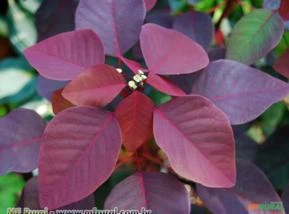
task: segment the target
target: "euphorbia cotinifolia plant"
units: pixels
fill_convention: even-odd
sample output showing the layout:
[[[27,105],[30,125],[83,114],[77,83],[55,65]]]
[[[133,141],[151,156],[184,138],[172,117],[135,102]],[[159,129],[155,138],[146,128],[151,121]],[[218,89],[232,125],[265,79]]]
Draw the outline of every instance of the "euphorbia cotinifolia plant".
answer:
[[[20,109],[13,112],[0,121],[1,143],[0,174],[10,171],[28,172],[39,166],[39,195],[41,207],[55,209],[81,200],[94,192],[122,165],[130,165],[135,172],[116,186],[106,199],[105,208],[134,209],[149,208],[155,213],[171,213],[186,214],[190,213],[190,197],[183,183],[197,184],[199,194],[210,209],[217,210],[216,205],[210,203],[210,196],[221,194],[217,191],[223,188],[233,197],[246,193],[243,180],[248,176],[258,178],[267,192],[274,192],[267,180],[261,172],[249,163],[242,161],[236,162],[234,137],[231,125],[242,124],[253,120],[271,105],[289,94],[289,85],[249,65],[264,56],[278,44],[283,32],[283,21],[276,12],[259,9],[246,16],[236,25],[228,42],[226,58],[210,62],[207,53],[211,35],[206,35],[205,41],[183,26],[192,16],[202,18],[213,28],[207,15],[193,12],[177,18],[172,29],[152,23],[144,23],[147,11],[154,5],[155,1],[143,0],[80,0],[75,15],[76,29],[50,37],[25,50],[24,55],[29,62],[42,76],[53,80],[68,82],[57,94],[53,104],[57,114],[46,126],[39,116],[28,110]],[[269,17],[270,25],[266,31],[274,31],[268,40],[259,37],[257,42],[243,40],[242,22],[253,18],[249,16]],[[155,104],[150,97],[152,89],[171,96],[169,100],[161,104]],[[142,59],[135,61],[132,54],[125,54],[133,47],[140,47]],[[105,63],[105,58],[114,58],[118,61],[117,65]],[[275,192],[268,198],[275,201],[279,200]],[[6,163],[11,156],[15,158],[12,162]],[[246,174],[248,167],[254,174]],[[40,149],[39,162],[36,152]],[[235,36],[239,43],[236,48]],[[213,30],[205,32],[212,35]],[[196,30],[193,22],[191,29]],[[244,199],[243,204],[250,203]]]

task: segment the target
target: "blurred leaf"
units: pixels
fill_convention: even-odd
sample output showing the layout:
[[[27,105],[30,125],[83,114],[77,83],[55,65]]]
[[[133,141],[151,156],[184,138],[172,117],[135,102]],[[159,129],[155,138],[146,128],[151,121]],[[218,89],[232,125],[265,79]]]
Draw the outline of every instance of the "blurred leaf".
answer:
[[[0,213],[2,214],[6,213],[6,209],[9,207],[14,207],[16,204],[20,196],[21,191],[24,186],[25,183],[21,176],[14,174],[11,173],[0,177]]]
[[[263,3],[263,7],[270,10],[274,10],[279,9],[281,2],[281,0],[264,0]]]
[[[264,0],[250,0],[251,3],[253,7],[257,8],[261,8]]]
[[[259,143],[263,143],[271,134],[275,132],[283,118],[284,114],[286,110],[286,105],[282,102],[280,102],[273,105],[262,114],[254,123],[248,131],[248,135],[254,140]]]
[[[4,37],[8,37],[8,27],[6,18],[2,16],[0,16],[0,36]]]
[[[262,114],[260,118],[259,123],[266,137],[270,135],[276,130],[278,125],[282,119],[286,110],[286,107],[284,103],[282,102],[278,102],[280,103],[277,103],[272,106]]]
[[[206,12],[210,10],[215,6],[216,2],[215,0],[214,1],[212,0],[201,0],[203,1],[199,1],[196,5],[195,3],[195,9],[198,11]]]
[[[288,156],[289,152],[289,127],[288,125],[278,129],[274,134],[270,136],[266,142],[258,148],[256,155],[255,162],[263,171],[268,177],[272,183],[278,190],[282,190],[288,182],[289,178],[289,160]]]
[[[32,14],[34,14],[40,6],[43,1],[44,0],[19,0],[20,4],[21,7],[22,5],[23,9],[24,9],[31,13]]]
[[[251,3],[250,0],[243,0],[241,7],[245,15],[246,14],[247,14],[251,12],[253,8]]]
[[[32,69],[29,65],[24,58],[7,58],[7,59],[0,61],[0,104],[7,103],[16,102],[20,102],[33,94],[35,91],[36,80],[31,71]]]
[[[0,118],[6,115],[8,112],[7,110],[9,110],[4,106],[0,106]]]
[[[7,13],[9,32],[11,42],[19,53],[22,53],[24,49],[34,44],[35,44],[37,37],[36,31],[34,23],[34,19],[32,15],[24,11],[16,2],[16,0],[8,0],[9,6],[8,13]]]
[[[277,54],[280,55],[284,53],[287,48],[289,48],[289,31],[285,31],[283,35],[281,40],[278,45],[275,49]]]
[[[173,14],[176,14],[187,11],[188,9],[187,0],[168,0],[171,10]]]
[[[284,30],[283,21],[279,15],[275,12],[262,9],[258,9],[253,11],[249,14],[244,16],[240,20],[235,26],[229,39],[227,45],[227,49],[226,58],[238,61],[249,65],[254,63],[261,58],[265,56],[277,45],[281,38]]]
[[[34,110],[36,112],[43,118],[49,117],[53,115],[51,103],[47,100],[44,98],[36,96],[35,95],[32,99],[30,98],[28,102],[27,102],[23,105],[22,105],[18,107]]]
[[[197,3],[201,1],[199,0],[187,0],[188,4],[193,5],[197,4]]]
[[[35,20],[37,30],[38,34],[38,42],[49,37],[57,34],[63,32],[70,31],[74,29],[74,16],[78,2],[78,0],[43,0],[43,2],[39,8],[36,13]],[[65,14],[63,17],[62,15],[60,20],[59,16],[60,14]]]
[[[264,135],[263,131],[259,125],[253,124],[247,132],[247,134],[251,139],[260,144],[264,142],[266,139]]]
[[[0,99],[0,104],[9,104],[12,108],[16,108],[23,103],[35,95],[36,95],[36,91],[35,89],[37,80],[34,78],[25,85],[17,94],[6,97],[2,99]]]

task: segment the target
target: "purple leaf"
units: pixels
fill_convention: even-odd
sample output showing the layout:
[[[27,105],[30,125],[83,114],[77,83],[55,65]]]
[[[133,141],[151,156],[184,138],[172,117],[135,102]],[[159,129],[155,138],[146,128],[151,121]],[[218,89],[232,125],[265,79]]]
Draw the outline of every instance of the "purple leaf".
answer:
[[[46,207],[53,209],[78,201],[92,193],[103,183],[104,183],[111,174],[115,166],[120,149],[121,141],[119,128],[116,119],[112,113],[96,108],[73,107],[65,110],[57,115],[48,125],[44,133],[40,153],[39,175],[40,191],[40,201],[41,207]]]
[[[289,213],[289,183],[284,190],[282,194],[282,199],[286,214],[287,213]]]
[[[266,177],[261,170],[251,163],[246,161],[238,161],[237,166],[237,182],[235,188],[224,188],[220,189],[214,188],[208,188],[201,185],[197,185],[197,189],[198,193],[207,206],[211,212],[221,214],[252,214],[275,213],[271,210],[266,211],[257,207],[260,204],[268,204],[276,202],[276,203],[280,203],[281,201],[278,195],[269,181]],[[284,214],[283,210],[277,210],[278,214]]]
[[[32,177],[26,184],[21,197],[21,201],[20,203],[22,208],[26,207],[30,209],[36,210],[40,210],[41,209],[39,201],[38,179],[38,177]],[[93,195],[89,195],[89,196],[77,202],[66,206],[59,209],[71,210],[76,209],[91,209],[95,206],[94,197]]]
[[[146,20],[147,23],[153,23],[159,25],[163,27],[170,28],[172,28],[174,20],[174,16],[171,15],[169,11],[163,10],[153,10],[147,15]]]
[[[95,0],[80,0],[76,13],[76,29],[85,28],[93,29],[99,36],[104,44],[105,53],[112,56],[119,56],[123,54],[137,42],[138,38],[145,16],[146,12],[145,6],[143,0],[128,0],[124,1],[112,0],[101,0],[96,3]]]
[[[177,173],[185,178],[202,184],[211,187],[230,187],[234,185],[236,173],[235,168],[235,146],[232,129],[228,120],[224,113],[219,110],[215,105],[205,98],[200,96],[189,96],[173,99],[172,101],[162,105],[154,111],[154,135],[157,143],[166,154],[172,167]]]
[[[147,172],[143,173],[139,172],[132,175],[121,182],[112,190],[107,199],[105,203],[105,209],[112,209],[116,207],[120,210],[128,209],[141,210],[141,208],[150,209],[153,213],[180,214],[190,214],[190,204],[188,194],[182,183],[181,183],[172,176],[167,174]]]
[[[208,54],[210,61],[215,61],[221,59],[225,59],[226,51],[227,50],[223,47],[215,47],[217,48],[212,48],[208,50]]]
[[[122,90],[127,84],[123,76],[116,71],[113,67],[104,64],[95,66],[80,74],[65,87],[62,93],[64,97],[72,103],[76,105],[83,106],[104,106],[111,102]]]
[[[51,101],[52,95],[55,91],[64,87],[67,83],[67,81],[58,81],[45,78],[40,75],[38,78],[37,83],[37,92],[42,96]]]
[[[190,94],[192,86],[192,83],[194,79],[197,74],[193,73],[189,74],[177,75],[172,75],[168,76],[169,81],[175,85],[183,90],[186,94]]]
[[[210,63],[206,69],[198,73],[193,81],[191,93],[194,94],[198,94],[207,97],[211,100],[221,109],[227,114],[232,124],[240,124],[248,122],[254,119],[266,110],[269,106],[285,97],[285,96],[289,94],[289,85],[284,82],[258,70],[237,62],[229,60],[220,60]]]
[[[63,32],[74,30],[74,17],[78,1],[79,0],[44,0],[39,8],[36,13],[35,21],[38,34],[38,40],[40,41],[47,38]],[[62,14],[66,14],[61,16],[61,20],[58,16]]]
[[[202,47],[193,41],[188,37],[174,30],[167,29],[157,25],[153,24],[145,24],[142,28],[140,37],[141,49],[147,65],[150,72],[163,75],[182,74],[190,73],[195,72],[203,68],[207,65],[209,61],[208,57],[206,53],[202,48]]]
[[[214,32],[214,26],[213,24],[210,16],[204,13],[193,11],[176,17],[173,26],[174,29],[186,35],[196,42],[200,44],[204,49],[208,49],[212,41]]]
[[[104,53],[102,44],[99,38],[93,31],[89,30],[81,30],[77,31],[73,31],[59,34],[48,39],[44,40],[37,44],[25,50],[24,54],[27,59],[34,68],[43,76],[49,79],[60,80],[70,80],[86,69],[95,65],[104,63]]]
[[[37,168],[38,160],[39,146],[40,146],[39,142],[45,127],[45,123],[39,115],[33,111],[25,109],[18,109],[13,111],[5,117],[0,119],[0,164],[0,175],[4,174],[11,171],[20,172],[29,172],[36,168]]]

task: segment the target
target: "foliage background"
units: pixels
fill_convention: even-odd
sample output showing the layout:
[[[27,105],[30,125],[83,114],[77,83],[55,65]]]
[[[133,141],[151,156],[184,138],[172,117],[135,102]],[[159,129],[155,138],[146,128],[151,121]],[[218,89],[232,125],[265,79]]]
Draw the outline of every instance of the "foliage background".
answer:
[[[4,116],[15,108],[24,107],[34,110],[48,121],[52,116],[51,103],[37,93],[37,72],[33,70],[23,57],[22,53],[24,49],[36,43],[38,38],[42,36],[37,32],[41,32],[52,23],[47,22],[43,16],[48,16],[56,12],[54,7],[47,7],[45,13],[41,13],[36,16],[36,12],[40,5],[44,0],[0,0],[0,117]],[[289,159],[288,155],[289,149],[289,113],[288,109],[289,105],[289,98],[272,106],[258,118],[248,124],[234,127],[237,144],[237,153],[238,157],[244,157],[253,161],[264,171],[280,195],[289,181]],[[215,37],[215,43],[220,43],[221,38],[218,32],[219,30],[224,33],[225,39],[230,32],[235,23],[243,16],[251,11],[255,8],[261,8],[263,3],[262,0],[237,0],[233,1],[219,0],[159,0],[152,12],[165,8],[169,9],[172,15],[175,15],[192,10],[194,4],[195,10],[210,14],[215,25],[216,32]],[[16,205],[26,181],[32,176],[29,174],[22,174],[10,173],[0,177],[0,213],[5,213],[6,207],[12,207]],[[277,75],[272,68],[272,63],[276,57],[280,56],[289,46],[289,34],[287,30],[284,34],[280,44],[264,59],[262,59],[254,66],[275,76]],[[104,197],[115,184],[129,173],[130,170],[117,173],[99,189],[96,198],[100,205]],[[159,94],[155,94],[155,100],[166,99]],[[58,18],[68,18],[63,14],[58,14]],[[38,30],[34,21],[38,21]],[[67,29],[57,29],[63,31]]]

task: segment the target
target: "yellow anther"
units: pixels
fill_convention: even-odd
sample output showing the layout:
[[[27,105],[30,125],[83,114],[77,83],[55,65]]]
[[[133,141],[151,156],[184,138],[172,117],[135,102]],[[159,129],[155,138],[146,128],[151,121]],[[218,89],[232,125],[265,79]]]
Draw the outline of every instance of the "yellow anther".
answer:
[[[141,76],[142,81],[146,80],[147,78],[147,76],[143,74]]]
[[[135,81],[132,80],[128,82],[128,86],[133,90],[136,90],[138,87]]]
[[[138,73],[141,75],[144,75],[144,72],[142,70],[138,69]]]
[[[144,82],[147,78],[147,77],[142,70],[139,69],[137,74],[136,74],[131,78],[133,79],[128,82],[128,87],[129,85],[130,89],[135,90],[139,87],[143,87],[144,86]]]
[[[133,76],[133,80],[137,83],[139,83],[143,81],[143,80],[140,74],[137,74]]]

